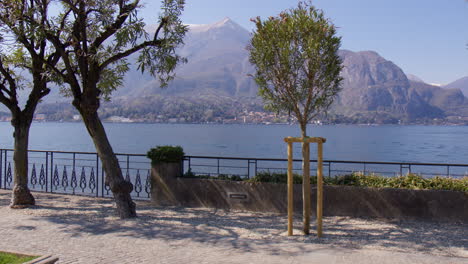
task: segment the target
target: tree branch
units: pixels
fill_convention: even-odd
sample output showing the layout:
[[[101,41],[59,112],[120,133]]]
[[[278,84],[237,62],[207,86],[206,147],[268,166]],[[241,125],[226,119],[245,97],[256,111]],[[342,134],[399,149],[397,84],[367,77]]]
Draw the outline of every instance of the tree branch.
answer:
[[[160,31],[164,25],[168,22],[168,19],[167,18],[163,18],[156,31],[155,32],[153,39],[153,41],[157,41],[157,36],[158,36]]]
[[[77,7],[76,7],[72,1],[68,0],[61,0],[61,2],[63,2],[67,4],[71,10],[73,10],[75,13],[79,13],[79,11]]]
[[[73,94],[75,98],[81,98],[81,91],[79,83],[74,73],[73,67],[71,66],[71,62],[68,54],[65,49],[66,49],[67,45],[63,44],[60,40],[59,36],[55,36],[46,31],[46,37],[51,41],[59,55],[62,59],[65,65],[66,74],[65,74],[54,66],[47,62],[53,71],[60,75],[64,80],[65,82],[69,83]]]
[[[2,60],[0,57],[0,72],[4,77],[7,81],[10,88],[11,89],[6,89],[4,90],[9,90],[9,94],[12,101],[16,101],[16,93],[17,87],[15,79],[12,77],[8,69],[5,68]]]
[[[108,65],[113,63],[134,53],[146,47],[151,46],[157,46],[159,45],[163,42],[159,40],[155,41],[146,41],[123,52],[117,53],[113,56],[104,61],[99,67],[100,71],[106,68]]]
[[[3,87],[0,91],[0,102],[3,104],[12,112],[15,110],[15,106],[11,100],[5,96],[3,92]]]
[[[113,24],[107,27],[106,27],[105,31],[100,34],[91,45],[91,50],[95,52],[102,44],[102,43],[115,33],[117,30],[121,28],[130,14],[137,6],[139,2],[139,0],[135,0],[132,4],[123,5],[123,1],[119,2],[120,7],[119,14]]]

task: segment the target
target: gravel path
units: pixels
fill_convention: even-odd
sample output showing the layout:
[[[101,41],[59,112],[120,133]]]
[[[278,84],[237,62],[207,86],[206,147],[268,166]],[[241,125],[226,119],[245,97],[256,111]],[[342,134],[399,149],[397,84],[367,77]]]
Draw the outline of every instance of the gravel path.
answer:
[[[155,207],[148,202],[141,201],[137,202],[139,218],[123,221],[113,216],[113,207],[111,199],[35,193],[38,206],[29,209],[17,210],[9,209],[10,191],[0,190],[0,250],[39,254],[52,254],[60,257],[59,263],[468,263],[468,223],[442,223],[419,221],[401,221],[360,219],[345,217],[325,217],[324,222],[324,238],[318,239],[315,235],[307,236],[300,235],[301,218],[295,218],[295,236],[291,237],[286,236],[286,215],[217,210],[201,208]]]

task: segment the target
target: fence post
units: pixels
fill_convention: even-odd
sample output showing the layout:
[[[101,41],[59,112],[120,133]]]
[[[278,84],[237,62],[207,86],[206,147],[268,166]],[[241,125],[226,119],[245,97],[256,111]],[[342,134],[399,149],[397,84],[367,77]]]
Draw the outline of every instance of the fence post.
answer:
[[[96,197],[100,196],[99,195],[99,156],[97,152],[96,155],[96,186],[97,184],[96,189]]]
[[[258,163],[257,165],[258,161],[259,160],[255,159],[255,173],[254,178],[257,174],[257,169]]]
[[[49,152],[46,151],[46,159],[45,174],[45,182],[46,194],[48,191],[48,168],[49,156]]]
[[[104,197],[104,192],[105,190],[107,194],[107,190],[105,186],[105,174],[104,169],[101,165],[101,180],[102,184],[101,187],[102,193],[102,197]]]
[[[7,169],[7,150],[5,150],[4,161],[4,175],[5,179],[4,184],[4,189],[8,188],[7,187],[6,185]]]
[[[0,150],[0,190],[2,186],[2,175],[3,175],[2,171],[3,165],[2,167],[3,155],[3,150]]]
[[[50,154],[51,158],[50,175],[50,192],[53,193],[53,183],[54,171],[53,164],[54,166],[53,154],[55,153],[51,152]]]
[[[191,170],[191,158],[189,155],[188,160],[188,170],[192,171]]]

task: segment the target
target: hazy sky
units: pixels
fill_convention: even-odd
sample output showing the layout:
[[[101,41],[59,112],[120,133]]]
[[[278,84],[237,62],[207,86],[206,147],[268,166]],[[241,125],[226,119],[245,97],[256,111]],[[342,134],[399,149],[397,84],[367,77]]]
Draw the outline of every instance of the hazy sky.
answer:
[[[326,16],[339,28],[338,34],[342,36],[342,48],[354,51],[369,50],[376,51],[382,56],[398,65],[407,73],[414,74],[429,83],[446,84],[460,78],[468,75],[468,2],[464,0],[312,0],[313,4],[324,11]],[[187,4],[182,18],[185,24],[210,24],[228,17],[250,31],[253,31],[253,23],[248,19],[258,16],[265,18],[279,14],[280,11],[297,6],[298,0],[186,0]],[[142,0],[147,5],[141,13],[148,23],[152,23],[159,11],[160,0]]]

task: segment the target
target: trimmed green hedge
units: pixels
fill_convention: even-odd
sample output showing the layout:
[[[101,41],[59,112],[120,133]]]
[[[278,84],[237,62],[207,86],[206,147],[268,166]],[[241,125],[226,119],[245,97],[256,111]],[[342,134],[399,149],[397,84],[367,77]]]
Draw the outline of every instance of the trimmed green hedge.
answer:
[[[351,174],[333,177],[324,177],[324,184],[329,185],[342,185],[368,187],[383,188],[425,189],[438,190],[447,190],[468,192],[468,177],[457,179],[444,177],[424,178],[422,176],[415,174],[409,174],[405,176],[393,177],[384,177],[376,174],[366,175],[358,173]],[[261,172],[248,181],[255,182],[287,183],[287,173],[279,173]],[[296,184],[302,184],[302,176],[294,173],[293,182]],[[311,176],[311,184],[316,184],[317,180],[316,176]]]
[[[181,162],[183,159],[185,154],[181,146],[158,146],[155,148],[150,149],[147,153],[147,157],[151,160],[153,165],[162,162]]]

